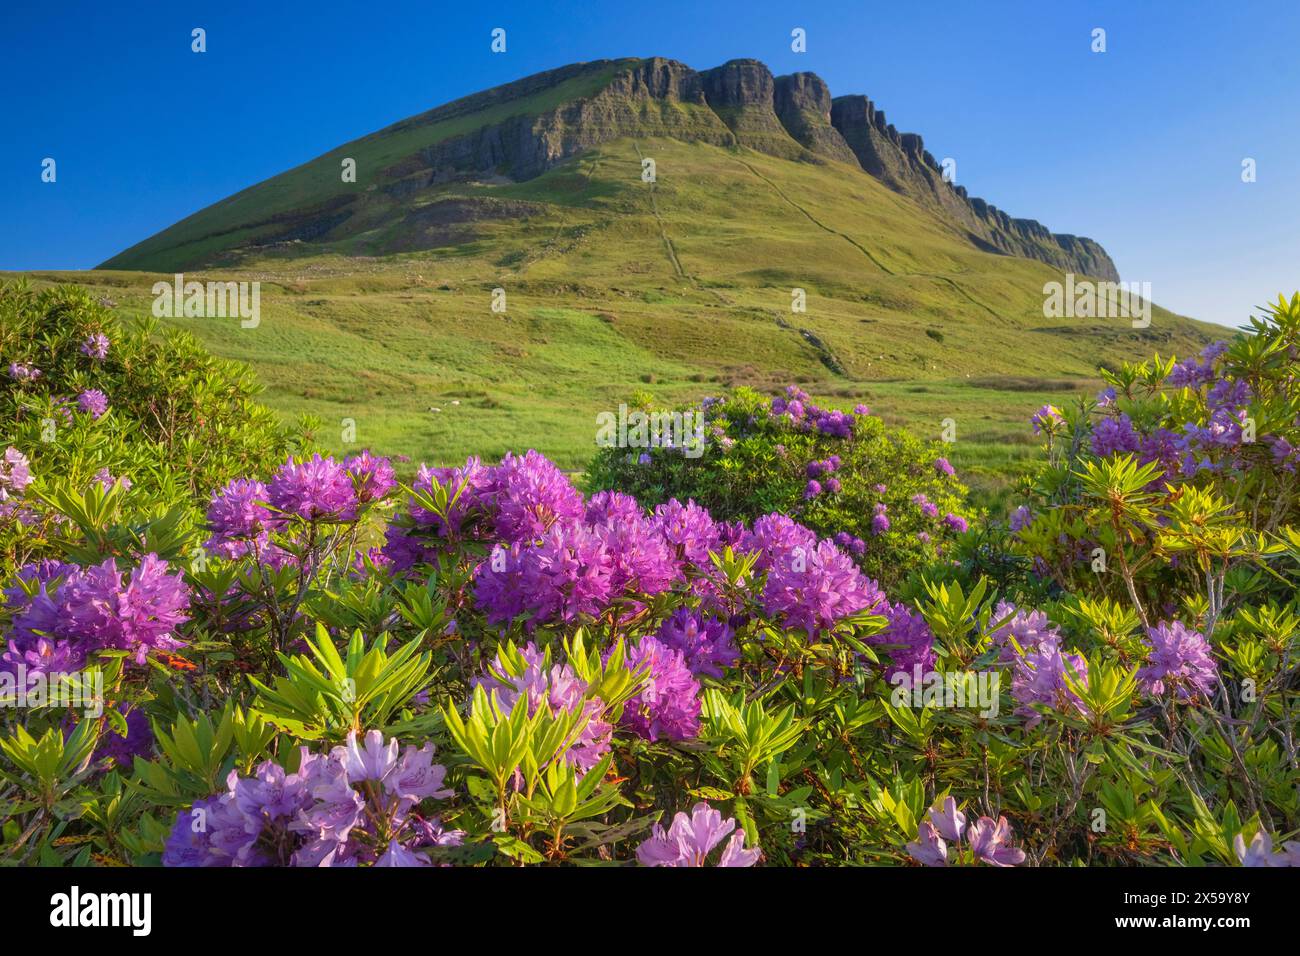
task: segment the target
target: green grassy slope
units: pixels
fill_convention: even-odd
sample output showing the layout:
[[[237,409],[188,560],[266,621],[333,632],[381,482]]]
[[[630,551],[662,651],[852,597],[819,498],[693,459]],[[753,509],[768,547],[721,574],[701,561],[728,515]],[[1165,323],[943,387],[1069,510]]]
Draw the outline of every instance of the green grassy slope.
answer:
[[[1199,347],[1215,328],[1155,309],[1150,329],[1135,330],[1127,320],[1044,319],[1042,285],[1061,276],[1040,262],[979,252],[911,202],[849,167],[788,161],[753,152],[656,138],[607,143],[523,184],[454,184],[423,193],[407,205],[412,214],[453,201],[473,210],[488,202],[528,208],[525,217],[470,216],[452,246],[376,258],[360,255],[382,235],[357,236],[336,248],[292,245],[230,268],[186,274],[186,279],[254,279],[262,282],[261,325],[247,330],[231,319],[175,319],[218,354],[252,363],[268,388],[267,402],[284,413],[312,413],[325,421],[321,439],[340,450],[345,418],[355,421],[357,444],[438,463],[535,446],[569,468],[580,468],[594,450],[595,416],[642,388],[664,402],[693,400],[733,383],[774,389],[794,380],[828,403],[866,401],[889,420],[936,438],[943,418],[959,423],[952,459],[973,469],[975,481],[995,483],[1029,453],[1026,419],[1038,405],[1097,388],[1096,366],[1159,351],[1184,355]],[[127,313],[148,314],[154,273],[38,273],[38,281],[76,280],[100,289]],[[653,187],[640,180],[641,156],[655,158],[659,179]],[[791,289],[806,289],[807,313],[791,313]],[[491,289],[506,289],[507,314],[491,312]]]
[[[624,60],[583,64],[552,73],[575,73],[533,91],[515,89],[553,74],[543,74],[458,101],[401,122],[341,146],[314,159],[242,191],[196,213],[104,262],[101,268],[124,270],[147,269],[162,254],[172,261],[190,265],[206,263],[236,243],[254,242],[277,231],[279,217],[300,209],[328,209],[331,201],[362,193],[375,181],[377,174],[428,147],[514,117],[537,115],[575,99],[591,96],[607,85],[617,71],[632,61]],[[340,162],[346,157],[355,160],[359,173],[357,182],[343,182]],[[383,203],[378,211],[387,212],[396,203]]]

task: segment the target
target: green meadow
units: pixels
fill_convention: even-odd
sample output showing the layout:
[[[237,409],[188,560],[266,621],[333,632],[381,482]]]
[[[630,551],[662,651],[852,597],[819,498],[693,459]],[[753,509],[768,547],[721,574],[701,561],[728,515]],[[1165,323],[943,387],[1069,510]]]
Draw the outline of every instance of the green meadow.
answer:
[[[259,281],[260,323],[246,329],[234,318],[161,318],[192,333],[217,355],[250,363],[265,388],[264,401],[287,417],[313,416],[321,444],[339,451],[359,447],[441,464],[533,446],[571,470],[581,470],[594,451],[595,416],[642,392],[663,404],[685,403],[739,384],[772,392],[797,382],[821,402],[846,408],[862,400],[887,421],[936,439],[946,418],[957,423],[950,458],[986,502],[996,507],[1000,492],[1034,453],[1027,419],[1044,401],[1059,404],[1099,389],[1098,368],[1152,353],[1187,355],[1205,343],[1216,328],[1154,307],[1150,328],[1134,329],[1129,319],[1050,319],[1043,316],[1043,285],[1063,277],[1041,262],[981,252],[946,224],[857,169],[781,159],[748,150],[649,138],[615,140],[525,182],[457,183],[420,192],[403,215],[338,243],[279,243],[213,259],[214,268],[185,272],[186,280]],[[155,282],[173,280],[169,273],[103,270],[27,274],[37,284],[77,281],[130,316],[150,316]],[[642,157],[656,160],[656,182],[641,182]],[[504,290],[505,312],[493,312],[494,290]],[[404,241],[421,251],[385,253]]]

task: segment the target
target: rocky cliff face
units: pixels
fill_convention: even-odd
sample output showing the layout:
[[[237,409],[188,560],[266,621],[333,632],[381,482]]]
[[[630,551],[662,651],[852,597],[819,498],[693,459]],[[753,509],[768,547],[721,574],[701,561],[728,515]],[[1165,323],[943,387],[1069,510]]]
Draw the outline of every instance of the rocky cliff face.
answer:
[[[829,89],[821,78],[811,73],[796,73],[776,78],[774,89],[774,105],[776,114],[790,136],[814,153],[851,165],[856,163],[855,155],[842,135],[832,124],[832,99]]]
[[[944,180],[942,168],[917,134],[899,132],[865,95],[832,96],[823,79],[809,72],[776,77],[757,59],[737,59],[701,73],[673,60],[654,58],[631,62],[595,95],[570,101],[540,115],[516,117],[434,145],[387,171],[397,180],[415,179],[421,187],[465,174],[503,173],[517,179],[530,178],[589,147],[623,136],[665,136],[720,145],[739,145],[787,159],[819,162],[830,160],[859,167],[892,189],[935,211],[985,251],[1032,258],[1075,273],[1118,281],[1118,271],[1102,247],[1091,239],[1053,233],[1035,220],[1015,218]],[[436,110],[411,122],[435,122],[531,93],[587,71],[609,68],[605,61],[552,71]]]
[[[738,140],[705,100],[703,75],[675,61],[656,58],[633,62],[592,95],[570,100],[541,113],[518,115],[436,143],[383,170],[384,177],[403,182],[413,179],[418,189],[467,175],[504,174],[516,180],[530,179],[585,149],[624,136],[664,136],[731,146]],[[607,60],[583,65],[580,72],[541,74],[552,79],[540,89],[586,74],[598,74],[610,65]],[[505,103],[539,92],[539,88],[525,80],[498,102]],[[446,114],[436,110],[419,118],[431,124],[462,115],[460,109]],[[459,102],[475,106],[475,96]],[[497,104],[487,102],[478,110]]]
[[[799,159],[803,151],[799,144],[793,140],[777,116],[775,109],[775,84],[773,76],[766,66],[756,60],[742,59],[731,61],[701,74],[707,103],[733,133],[738,144],[763,152],[791,159]]]
[[[528,77],[433,109],[348,144],[301,168],[320,183],[317,202],[293,206],[273,178],[219,203],[221,225],[205,235],[244,233],[263,245],[295,239],[337,239],[382,227],[423,190],[455,179],[505,176],[517,181],[529,179],[590,148],[621,137],[665,137],[729,147],[742,146],[793,161],[843,164],[863,171],[933,212],[976,246],[990,252],[1033,258],[1081,275],[1118,280],[1116,269],[1102,247],[1090,239],[1052,233],[1037,221],[1014,218],[948,182],[919,135],[897,131],[864,95],[833,98],[823,79],[809,72],[776,77],[760,61],[742,58],[702,72],[665,58],[580,63]],[[384,157],[370,192],[339,190],[338,158],[368,154]],[[184,222],[105,263],[118,268],[172,244],[196,241],[168,236]]]
[[[965,188],[945,181],[941,166],[926,149],[919,134],[900,133],[864,95],[848,95],[832,100],[831,123],[844,139],[862,168],[896,191],[934,209],[965,230],[976,245],[991,251],[1037,259],[1068,271],[1118,281],[1117,269],[1103,248],[1093,240],[1066,234],[1054,234],[1035,220],[1013,218],[981,199],[969,197]]]

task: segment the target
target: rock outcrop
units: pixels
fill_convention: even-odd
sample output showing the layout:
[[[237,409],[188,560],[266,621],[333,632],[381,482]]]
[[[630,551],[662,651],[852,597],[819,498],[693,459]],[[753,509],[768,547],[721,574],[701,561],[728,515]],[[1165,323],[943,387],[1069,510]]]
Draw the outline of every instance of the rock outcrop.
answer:
[[[832,99],[829,89],[821,78],[811,73],[796,73],[776,78],[774,88],[774,103],[775,113],[791,137],[816,154],[841,162],[855,164],[857,160],[853,151],[832,122]]]
[[[1033,219],[1014,218],[944,179],[942,168],[918,134],[899,132],[867,97],[855,94],[833,98],[825,82],[812,72],[775,77],[761,61],[741,58],[701,72],[669,59],[584,63],[532,77],[445,106],[400,125],[434,123],[482,110],[616,66],[609,82],[591,95],[571,100],[541,114],[513,117],[437,143],[385,171],[397,181],[413,177],[421,187],[469,174],[498,173],[525,180],[588,148],[622,136],[665,136],[720,145],[739,145],[790,160],[834,161],[856,166],[899,193],[933,210],[985,251],[1036,259],[1077,274],[1118,281],[1118,272],[1103,248],[1091,239],[1054,233]]]
[[[751,58],[731,61],[701,74],[707,103],[735,135],[737,143],[755,150],[790,159],[800,159],[803,149],[792,139],[775,112],[775,84],[773,76],[765,65]]]
[[[863,169],[894,190],[939,212],[943,217],[965,229],[973,243],[990,251],[1036,259],[1068,271],[1115,281],[1119,279],[1116,268],[1104,249],[1094,240],[1066,234],[1054,234],[1035,220],[1014,218],[981,199],[969,197],[965,188],[946,181],[940,163],[926,150],[920,134],[898,132],[866,96],[850,95],[833,99],[830,122],[842,136]]]

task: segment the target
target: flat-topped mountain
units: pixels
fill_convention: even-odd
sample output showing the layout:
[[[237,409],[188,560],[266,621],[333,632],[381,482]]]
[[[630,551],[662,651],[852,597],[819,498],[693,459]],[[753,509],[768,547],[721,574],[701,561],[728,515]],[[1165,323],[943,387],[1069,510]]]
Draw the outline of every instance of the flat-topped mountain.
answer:
[[[406,252],[453,243],[466,231],[437,227],[527,214],[523,207],[421,209],[440,188],[459,182],[517,183],[529,180],[595,147],[621,139],[669,138],[683,142],[752,150],[794,162],[843,165],[845,193],[858,189],[853,180],[864,173],[916,204],[960,240],[985,252],[1035,259],[1066,272],[1116,281],[1118,272],[1103,248],[1091,239],[1056,233],[1032,219],[1015,218],[949,182],[917,133],[900,133],[865,95],[832,96],[823,79],[810,72],[776,77],[761,62],[742,58],[702,72],[667,58],[594,61],[544,72],[464,98],[382,129],[217,203],[109,259],[100,268],[166,271],[218,264],[283,243],[300,243],[356,254]],[[348,158],[357,164],[354,182],[341,175]]]
[[[578,469],[592,455],[592,418],[643,390],[660,403],[690,402],[735,383],[773,390],[797,381],[823,400],[866,401],[927,436],[954,417],[961,437],[1005,460],[1027,451],[1025,422],[1038,406],[1099,390],[1097,367],[1161,354],[1194,355],[1216,330],[1145,302],[1150,317],[1048,308],[1047,289],[1116,278],[1114,265],[1099,244],[1009,216],[949,183],[917,135],[898,132],[863,95],[836,96],[810,72],[777,77],[755,60],[737,60],[703,72],[666,58],[578,64],[532,76],[438,107],[359,139],[214,204],[120,254],[86,278],[130,315],[151,314],[153,286],[179,270],[196,279],[260,281],[261,321],[254,330],[220,318],[163,318],[199,336],[215,354],[249,362],[267,388],[266,401],[282,412],[356,424],[358,442],[442,462],[533,446]]]

